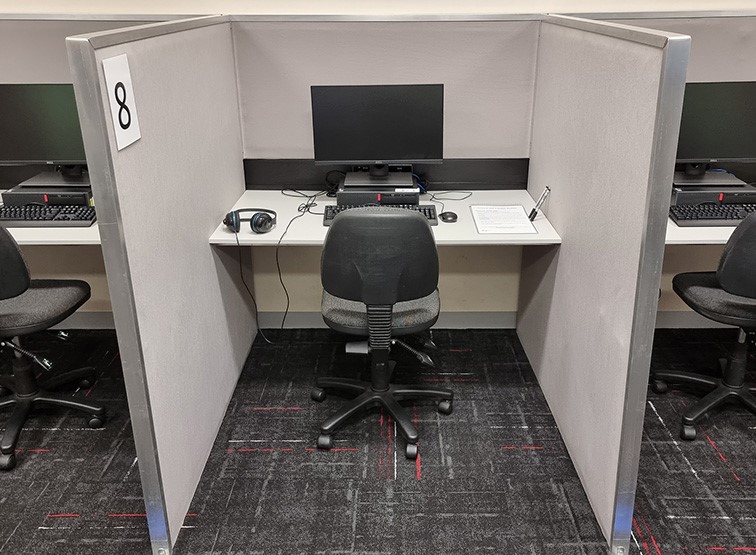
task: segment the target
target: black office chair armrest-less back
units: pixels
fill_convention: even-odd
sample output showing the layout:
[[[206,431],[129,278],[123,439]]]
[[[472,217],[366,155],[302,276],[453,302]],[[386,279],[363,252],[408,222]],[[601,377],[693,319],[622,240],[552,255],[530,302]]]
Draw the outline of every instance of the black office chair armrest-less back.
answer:
[[[77,280],[32,280],[18,245],[6,229],[0,227],[0,348],[11,351],[13,358],[13,376],[0,375],[0,408],[14,407],[0,441],[0,470],[10,470],[16,466],[15,451],[21,430],[33,406],[38,405],[58,406],[84,412],[90,415],[89,425],[94,428],[102,426],[105,419],[105,409],[97,405],[78,401],[70,396],[53,393],[46,391],[75,380],[91,384],[94,379],[94,369],[90,367],[75,369],[56,374],[45,372],[39,380],[34,371],[34,364],[48,371],[52,363],[36,356],[23,348],[20,337],[32,333],[45,330],[59,323],[72,314],[91,296],[88,283]],[[7,391],[14,393],[5,397]]]
[[[753,343],[756,336],[756,213],[748,216],[737,227],[726,244],[716,272],[689,272],[676,275],[673,280],[673,289],[692,309],[709,319],[740,328],[738,345],[731,357],[720,361],[723,377],[715,378],[705,375],[679,371],[662,371],[653,373],[652,389],[659,394],[667,391],[667,382],[682,383],[708,389],[709,393],[686,411],[682,419],[681,438],[688,440],[696,439],[695,424],[708,412],[728,400],[736,400],[756,414],[756,384],[745,382],[749,345]]]
[[[407,458],[416,458],[418,434],[407,411],[398,404],[399,400],[425,397],[440,400],[439,411],[449,414],[452,409],[452,392],[446,389],[413,385],[405,386],[390,384],[394,364],[389,358],[393,335],[414,334],[428,329],[436,322],[440,309],[437,287],[439,271],[438,257],[432,232],[425,217],[413,211],[386,207],[369,207],[344,211],[335,217],[325,241],[321,261],[321,277],[324,290],[322,308],[323,317],[328,326],[343,333],[368,336],[371,377],[370,383],[346,378],[318,378],[311,397],[318,402],[326,398],[323,388],[334,388],[360,393],[357,397],[322,425],[318,446],[325,449],[331,446],[331,433],[352,415],[360,410],[377,405],[383,405],[395,419],[407,442]]]

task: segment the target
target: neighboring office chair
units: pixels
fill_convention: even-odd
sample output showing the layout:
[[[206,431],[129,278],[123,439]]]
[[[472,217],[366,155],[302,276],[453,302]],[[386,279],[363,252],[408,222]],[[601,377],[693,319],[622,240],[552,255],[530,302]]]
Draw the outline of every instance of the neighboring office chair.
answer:
[[[49,361],[37,357],[22,347],[18,337],[47,329],[73,314],[90,296],[90,287],[86,282],[75,280],[30,280],[29,272],[18,246],[6,229],[0,227],[0,347],[7,348],[13,351],[13,376],[0,375],[0,388],[12,391],[13,395],[0,397],[0,408],[14,407],[0,442],[0,470],[10,470],[16,466],[15,450],[19,435],[33,405],[46,405],[66,407],[90,414],[89,426],[93,428],[101,427],[105,419],[105,409],[97,405],[81,402],[68,395],[52,394],[41,387],[52,388],[74,381],[92,380],[94,371],[91,367],[73,370],[38,381],[34,371],[34,362],[46,371],[52,366]]]
[[[673,289],[695,311],[714,321],[740,327],[739,341],[735,351],[729,360],[723,359],[719,362],[723,371],[723,379],[679,371],[653,372],[652,390],[661,394],[667,390],[667,381],[693,385],[709,389],[709,393],[686,411],[682,418],[681,439],[692,440],[696,437],[695,424],[710,410],[730,399],[738,400],[756,414],[756,383],[745,383],[749,343],[753,343],[756,332],[756,214],[752,214],[740,223],[727,242],[716,272],[690,272],[676,275],[673,280]]]
[[[323,288],[322,315],[327,325],[337,331],[349,334],[368,336],[371,382],[335,377],[318,377],[311,397],[316,401],[323,401],[325,397],[324,387],[356,392],[358,396],[323,423],[317,444],[319,448],[328,449],[332,446],[331,434],[356,413],[377,405],[382,406],[393,416],[407,443],[405,453],[407,458],[416,459],[418,434],[407,409],[399,405],[398,400],[428,398],[439,400],[438,411],[445,414],[452,413],[453,392],[447,389],[417,385],[398,385],[389,383],[396,362],[389,360],[392,336],[414,334],[427,330],[436,322],[440,309],[438,290],[438,258],[433,234],[425,217],[414,211],[384,207],[353,208],[337,215],[331,225],[324,244],[321,263],[321,276]]]

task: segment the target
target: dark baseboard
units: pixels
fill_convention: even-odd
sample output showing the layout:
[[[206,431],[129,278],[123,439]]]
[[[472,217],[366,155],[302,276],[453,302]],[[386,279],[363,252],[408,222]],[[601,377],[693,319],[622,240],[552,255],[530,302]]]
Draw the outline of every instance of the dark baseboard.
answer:
[[[413,171],[429,184],[429,190],[460,190],[523,189],[527,186],[529,159],[445,159],[442,164],[413,164]],[[343,165],[316,165],[313,160],[303,159],[244,159],[244,166],[246,189],[276,190],[286,188],[309,190],[326,189],[325,175],[331,171],[348,171],[350,167]]]

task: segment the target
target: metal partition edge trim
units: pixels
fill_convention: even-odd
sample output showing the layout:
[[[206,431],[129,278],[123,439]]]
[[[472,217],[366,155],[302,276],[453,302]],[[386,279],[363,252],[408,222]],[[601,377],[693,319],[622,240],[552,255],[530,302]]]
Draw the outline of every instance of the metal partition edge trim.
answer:
[[[77,35],[68,39],[84,39],[88,41],[94,50],[125,43],[189,30],[218,24],[229,21],[229,17],[218,15],[205,16],[152,23],[119,29],[115,29]]]
[[[158,22],[196,17],[196,15],[160,14],[102,14],[80,13],[63,14],[41,13],[37,14],[31,13],[2,13],[0,16],[0,21],[7,20],[36,21],[113,21],[117,22],[124,21],[147,21]]]
[[[610,19],[614,20],[623,19],[691,19],[714,18],[751,17],[756,16],[756,10],[749,10],[740,11],[732,10],[673,11],[645,12],[600,12],[578,13],[570,13],[571,16],[590,19]]]
[[[669,184],[672,178],[690,47],[691,37],[684,35],[678,35],[670,38],[663,56],[654,130],[654,142],[650,160],[648,192],[646,199],[644,235],[642,239],[630,344],[625,399],[623,411],[610,548],[613,555],[626,555],[629,549],[639,466],[647,389],[658,300],[657,293],[660,283],[665,244],[669,198]]]
[[[671,36],[686,36],[673,33],[614,23],[573,17],[555,14],[550,14],[544,18],[544,22],[589,32],[626,40],[637,43],[650,45],[659,48],[663,48]]]
[[[146,512],[152,550],[155,555],[170,555],[171,539],[153,417],[136,308],[119,204],[115,191],[114,163],[109,147],[108,131],[104,112],[101,108],[102,93],[95,51],[87,40],[82,38],[67,38],[66,43],[78,110],[92,183],[100,183],[99,191],[107,194],[97,196],[99,228],[121,358]]]
[[[250,14],[228,15],[233,22],[372,22],[472,22],[479,21],[484,22],[489,21],[493,22],[516,21],[541,21],[545,14],[530,13],[526,14],[485,13],[475,14],[430,14],[398,14],[394,15],[368,14]]]

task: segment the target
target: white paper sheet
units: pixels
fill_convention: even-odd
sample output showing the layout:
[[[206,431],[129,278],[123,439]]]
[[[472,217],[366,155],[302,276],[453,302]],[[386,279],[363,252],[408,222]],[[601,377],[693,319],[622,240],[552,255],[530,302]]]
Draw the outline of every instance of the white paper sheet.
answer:
[[[470,206],[477,230],[479,234],[493,234],[497,233],[506,234],[531,234],[538,232],[528,218],[523,205],[517,205],[487,206]]]

